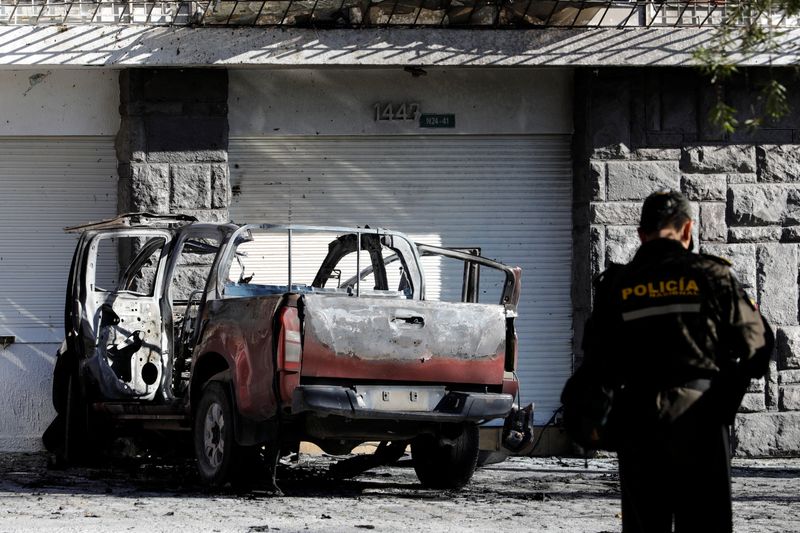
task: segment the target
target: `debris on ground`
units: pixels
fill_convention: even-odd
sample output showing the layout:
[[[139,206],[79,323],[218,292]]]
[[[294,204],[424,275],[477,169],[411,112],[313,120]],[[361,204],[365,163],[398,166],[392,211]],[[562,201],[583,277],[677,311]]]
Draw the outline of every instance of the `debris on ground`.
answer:
[[[597,533],[620,530],[621,520],[616,459],[516,458],[479,469],[469,486],[460,491],[423,490],[407,460],[401,460],[397,466],[378,468],[344,481],[327,474],[335,458],[303,455],[297,462],[281,463],[278,475],[285,496],[275,497],[257,484],[248,490],[232,489],[213,494],[202,486],[190,459],[146,456],[133,459],[110,459],[92,466],[60,469],[48,468],[47,456],[39,454],[0,454],[0,532],[69,532],[74,531],[107,532],[138,530],[145,524],[150,532],[218,531],[223,532],[309,531],[313,532],[370,530],[391,532],[412,528],[416,531],[552,531]],[[734,515],[736,532],[800,532],[796,518],[800,513],[800,459],[734,460]]]

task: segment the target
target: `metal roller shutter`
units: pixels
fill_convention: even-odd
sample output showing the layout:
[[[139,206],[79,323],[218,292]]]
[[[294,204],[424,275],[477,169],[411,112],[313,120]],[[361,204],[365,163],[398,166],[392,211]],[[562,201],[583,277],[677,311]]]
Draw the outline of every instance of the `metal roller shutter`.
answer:
[[[113,137],[69,138],[0,138],[0,195],[2,208],[0,212],[0,288],[0,335],[15,335],[18,344],[32,344],[58,342],[63,336],[65,288],[76,237],[63,231],[66,226],[115,216],[117,205],[117,162]]]
[[[405,232],[416,240],[453,247],[480,246],[485,256],[523,267],[523,286],[518,325],[520,344],[518,374],[522,384],[523,402],[535,401],[538,425],[544,423],[558,406],[561,387],[571,371],[572,311],[570,296],[571,272],[571,182],[570,137],[565,135],[505,136],[460,136],[266,137],[231,138],[229,151],[234,197],[231,212],[233,220],[284,223],[384,227]]]

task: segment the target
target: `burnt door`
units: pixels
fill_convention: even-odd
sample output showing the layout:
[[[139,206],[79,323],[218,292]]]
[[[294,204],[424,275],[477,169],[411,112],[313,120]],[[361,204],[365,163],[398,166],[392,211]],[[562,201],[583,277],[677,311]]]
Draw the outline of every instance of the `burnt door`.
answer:
[[[159,278],[163,276],[167,247],[172,239],[170,232],[154,229],[87,231],[81,239],[73,275],[71,302],[75,302],[80,323],[84,364],[98,386],[101,399],[129,399],[152,400],[161,386],[164,372],[164,352]]]

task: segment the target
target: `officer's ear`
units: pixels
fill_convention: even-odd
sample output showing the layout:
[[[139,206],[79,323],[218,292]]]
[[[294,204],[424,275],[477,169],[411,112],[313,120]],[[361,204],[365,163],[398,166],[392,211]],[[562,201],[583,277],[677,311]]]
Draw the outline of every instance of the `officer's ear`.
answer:
[[[679,234],[679,239],[682,245],[687,249],[691,249],[692,245],[692,238],[693,220],[689,219],[684,224],[680,229]]]

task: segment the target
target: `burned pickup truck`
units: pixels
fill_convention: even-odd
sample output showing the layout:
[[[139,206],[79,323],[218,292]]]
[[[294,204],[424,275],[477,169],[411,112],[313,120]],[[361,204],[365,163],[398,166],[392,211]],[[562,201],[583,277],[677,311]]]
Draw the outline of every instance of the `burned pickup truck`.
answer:
[[[77,459],[99,441],[99,435],[124,430],[191,433],[200,478],[210,486],[220,486],[252,470],[252,461],[265,460],[272,473],[279,456],[309,440],[331,454],[345,454],[364,441],[380,441],[379,460],[397,459],[410,443],[414,468],[424,486],[454,489],[470,481],[479,453],[478,423],[510,415],[518,387],[514,374],[517,348],[514,322],[520,291],[520,271],[471,253],[414,243],[402,234],[382,229],[198,223],[189,217],[139,213],[70,229],[80,233],[69,276],[66,304],[66,338],[57,356],[52,395],[58,416],[45,435],[46,447],[68,461]],[[427,300],[423,259],[457,263],[459,293],[453,301]],[[497,301],[481,304],[481,279],[494,272]],[[442,286],[440,267],[435,282]]]

